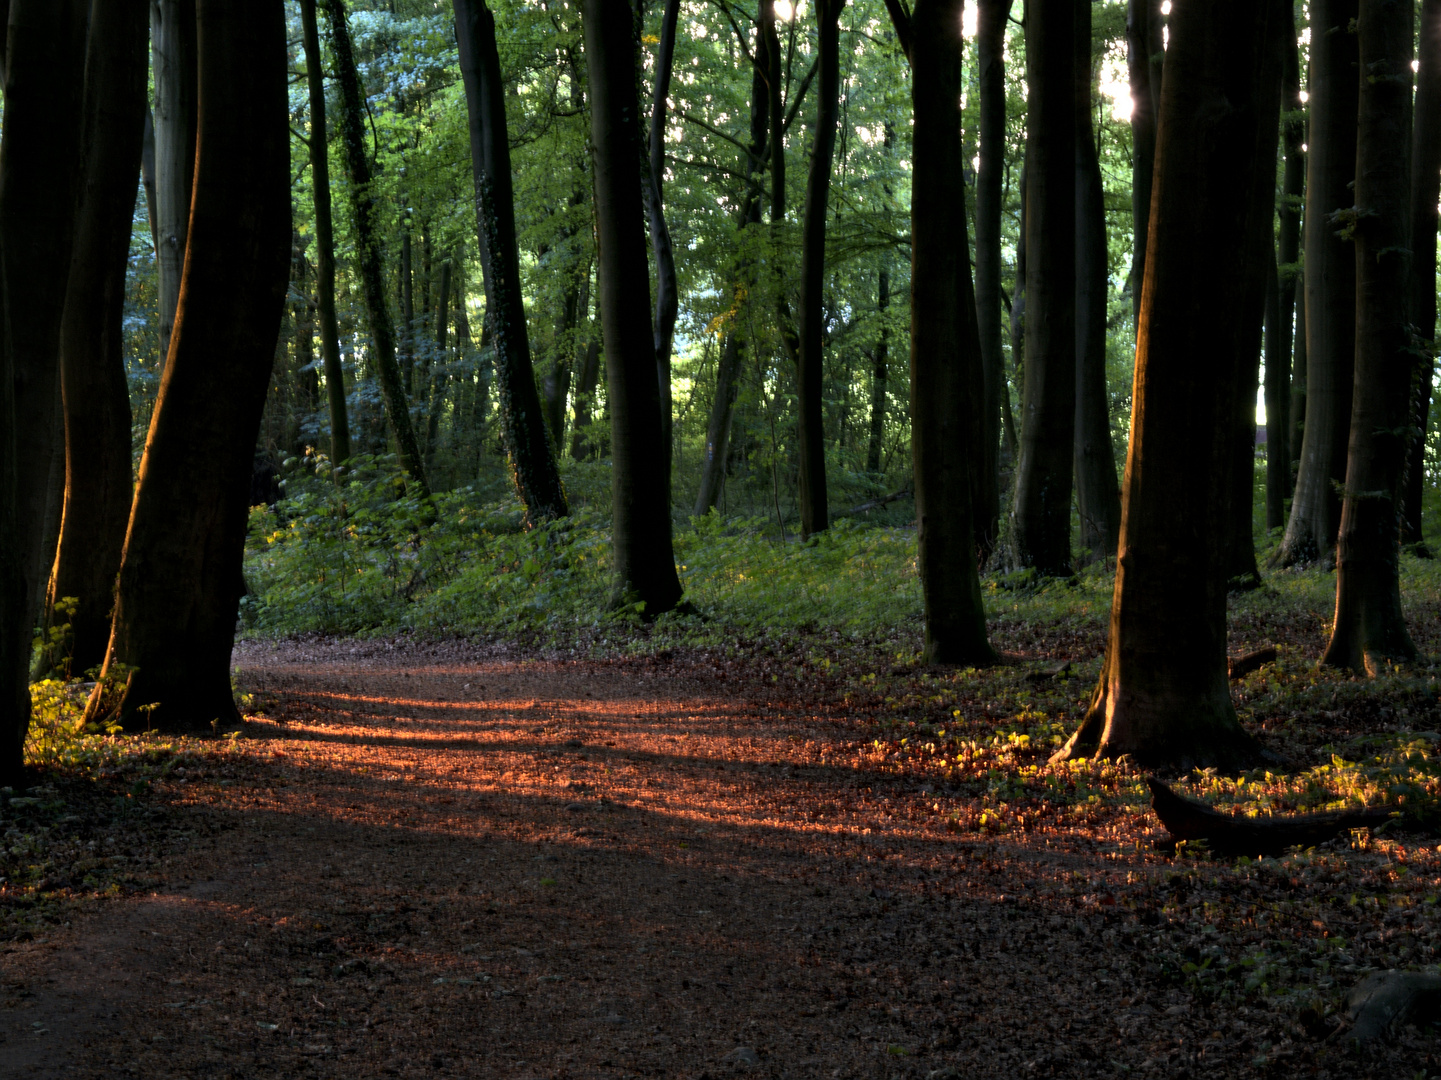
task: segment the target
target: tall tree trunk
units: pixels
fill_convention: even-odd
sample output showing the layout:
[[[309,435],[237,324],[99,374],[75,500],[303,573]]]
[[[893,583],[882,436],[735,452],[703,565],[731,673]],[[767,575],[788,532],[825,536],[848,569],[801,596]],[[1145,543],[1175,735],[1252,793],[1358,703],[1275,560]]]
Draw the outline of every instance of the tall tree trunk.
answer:
[[[1266,286],[1264,329],[1266,432],[1266,527],[1269,531],[1285,525],[1285,497],[1292,487],[1289,453],[1290,405],[1291,400],[1289,334],[1285,346],[1281,342],[1281,308],[1278,264],[1273,250]],[[1293,299],[1295,290],[1287,290]]]
[[[547,429],[558,456],[564,444],[565,409],[572,378],[572,363],[576,329],[579,317],[580,282],[572,280],[563,287],[559,316],[556,322],[551,361],[543,380],[542,401]]]
[[[1277,563],[1287,565],[1333,558],[1340,507],[1336,490],[1345,477],[1355,351],[1355,257],[1351,241],[1340,236],[1333,215],[1350,211],[1356,201],[1351,187],[1356,169],[1355,138],[1357,111],[1357,38],[1348,28],[1357,15],[1357,0],[1313,0],[1311,7],[1311,56],[1305,223],[1305,258],[1307,379],[1305,422],[1295,492]]]
[[[328,137],[322,58],[320,50],[315,0],[300,0],[310,106],[310,156],[317,251],[316,291],[323,364],[330,417],[332,464],[339,465],[351,456],[351,448],[343,367],[341,361],[335,303],[335,258],[329,170]]]
[[[977,469],[988,479],[985,504],[976,507],[978,545],[984,558],[989,558],[1000,535],[1000,441],[1003,415],[1002,400],[1007,393],[1004,355],[1002,345],[1001,258],[1001,232],[1006,110],[1004,60],[1005,27],[1014,0],[979,0],[977,7],[976,53],[979,72],[979,160],[975,196],[975,295],[984,380],[979,431],[981,454]]]
[[[1009,330],[1012,359],[1019,387],[1024,381],[1025,332],[1027,255],[1026,230],[1027,217],[1025,193],[1027,189],[1027,174],[1023,165],[1020,180],[1021,203],[1019,211],[1019,224],[1016,247],[1014,292],[1009,313]],[[1019,455],[1019,442],[1013,448],[1013,466]],[[1016,426],[1013,416],[1012,427]]]
[[[819,37],[819,72],[816,90],[817,113],[803,221],[798,379],[800,453],[798,494],[803,539],[828,528],[823,401],[824,363],[824,287],[826,220],[839,113],[839,19],[845,0],[815,0]],[[773,187],[779,186],[776,176],[772,177]]]
[[[1226,656],[1226,568],[1236,390],[1261,320],[1274,208],[1275,156],[1281,94],[1281,55],[1288,0],[1175,0],[1171,13],[1138,344],[1121,539],[1107,653],[1098,685],[1082,725],[1056,758],[1129,755],[1146,768],[1237,767],[1254,762],[1258,747],[1239,724],[1229,693]]]
[[[574,419],[572,428],[571,457],[577,461],[590,459],[598,452],[590,437],[594,399],[599,377],[600,363],[600,344],[592,333],[580,349],[580,363],[574,400]]]
[[[147,217],[153,249],[158,259],[159,241],[157,213],[155,130],[152,113],[147,105],[145,113],[142,140],[141,169],[142,184],[147,210]]]
[[[407,227],[402,230],[400,265],[400,290],[402,325],[400,334],[399,361],[403,385],[407,395],[414,395],[415,336],[414,283],[411,230]]]
[[[1026,42],[1028,100],[1025,197],[1027,242],[1025,366],[1022,399],[1021,442],[1012,515],[1014,552],[1017,563],[1046,575],[1065,576],[1071,574],[1070,529],[1076,398],[1076,267],[1074,67],[1075,0],[1032,0],[1027,13]]]
[[[214,721],[239,722],[229,672],[239,594],[255,441],[267,390],[284,302],[290,246],[289,159],[286,32],[283,5],[223,0],[197,0],[199,139],[187,257],[171,352],[150,427],[125,543],[106,673],[130,672],[116,699],[101,682],[88,705],[88,719],[114,714],[129,728],[155,726],[167,730],[199,730]]]
[[[480,253],[487,304],[487,323],[495,353],[502,430],[518,495],[526,507],[529,521],[540,522],[569,514],[552,444],[547,435],[532,363],[521,287],[504,94],[493,18],[483,0],[453,0],[461,67],[465,85]]]
[[[442,262],[437,297],[435,332],[434,366],[429,366],[427,391],[428,397],[425,451],[428,469],[431,465],[438,441],[440,419],[444,404],[445,391],[450,379],[450,364],[448,350],[449,309],[452,285],[452,261],[448,258]]]
[[[600,303],[607,374],[607,400],[611,421],[614,606],[638,604],[648,618],[675,608],[682,594],[674,562],[668,494],[661,488],[664,451],[650,307],[645,239],[637,213],[642,204],[641,156],[643,144],[637,111],[635,45],[629,0],[583,0],[583,14],[594,162],[594,198],[598,233]]]
[[[1243,336],[1242,347],[1246,349],[1238,373],[1238,383],[1234,400],[1236,412],[1232,432],[1231,459],[1233,498],[1226,526],[1230,531],[1226,575],[1228,590],[1232,592],[1250,591],[1260,586],[1261,579],[1255,551],[1254,532],[1255,449],[1257,427],[1256,406],[1260,374],[1261,334],[1264,321],[1264,291],[1262,302],[1256,312],[1256,322],[1249,334]],[[1262,281],[1270,277],[1270,246],[1268,237],[1267,252],[1260,257],[1268,270]]]
[[[68,673],[78,674],[102,664],[109,635],[114,589],[131,501],[131,422],[122,327],[135,192],[134,178],[140,162],[146,101],[148,21],[145,0],[117,3],[98,0],[92,4],[84,80],[85,114],[83,178],[60,337],[60,363],[64,418],[66,475],[62,524],[46,601],[51,623],[58,621],[54,606],[71,597]],[[47,674],[59,658],[46,657]]]
[[[20,780],[23,744],[29,721],[28,673],[33,629],[41,616],[54,550],[50,524],[59,517],[54,474],[64,455],[61,431],[59,342],[70,263],[82,151],[84,64],[88,3],[83,0],[12,0],[9,19],[3,132],[0,136],[0,353],[4,358],[4,394],[9,403],[0,437],[0,482],[5,505],[0,514],[13,515],[0,554],[4,607],[0,614],[0,783],[15,784]]]
[[[160,362],[162,369],[167,360],[179,295],[188,231],[197,134],[196,33],[196,0],[151,0],[150,9],[154,94],[153,112],[156,146],[156,204],[159,242],[157,253],[159,275]]]
[[[1413,351],[1406,290],[1412,261],[1410,221],[1410,127],[1413,0],[1361,0],[1356,24],[1360,69],[1357,123],[1355,201],[1356,333],[1355,376],[1345,489],[1337,550],[1337,595],[1333,633],[1320,663],[1376,675],[1395,663],[1414,660],[1419,654],[1407,630],[1400,597],[1398,532],[1417,360]]]
[[[350,180],[353,226],[359,274],[374,353],[374,364],[399,452],[400,463],[426,499],[431,493],[396,355],[394,327],[384,285],[381,240],[376,230],[372,170],[367,150],[363,116],[365,106],[348,27],[345,0],[321,0],[330,24],[332,51],[341,92],[341,133]]]
[[[866,470],[874,475],[880,472],[886,410],[889,357],[889,330],[885,320],[889,306],[890,290],[889,270],[884,268],[879,273],[878,281],[877,308],[881,323],[879,337],[872,356],[871,404]]]
[[[1097,559],[1114,555],[1120,528],[1120,500],[1111,435],[1106,368],[1106,328],[1110,281],[1103,185],[1092,125],[1091,0],[1075,0],[1075,153],[1076,293],[1074,462],[1081,545]]]
[[[663,185],[666,118],[680,0],[665,0],[660,38],[657,48],[649,137],[649,149],[645,205],[649,224],[652,254],[656,269],[657,290],[653,330],[664,451],[662,487],[670,503],[673,453],[673,411],[671,381],[671,362],[675,324],[678,316],[678,284],[670,234],[664,212]]]
[[[1294,483],[1302,450],[1306,409],[1307,337],[1306,333],[1307,319],[1304,269],[1298,269],[1295,284],[1295,325],[1291,377],[1291,397],[1288,442]]]
[[[1160,0],[1127,0],[1127,63],[1131,103],[1133,242],[1130,287],[1133,310],[1138,333],[1144,274],[1156,144],[1157,121],[1164,57],[1163,19]]]
[[[1425,453],[1436,348],[1437,301],[1435,285],[1437,257],[1438,202],[1441,198],[1441,0],[1422,0],[1417,78],[1411,154],[1411,248],[1413,256],[1408,289],[1410,319],[1424,357],[1418,369],[1414,435],[1408,454],[1402,514],[1402,538],[1419,554],[1430,555],[1424,543],[1422,511],[1425,479]]]

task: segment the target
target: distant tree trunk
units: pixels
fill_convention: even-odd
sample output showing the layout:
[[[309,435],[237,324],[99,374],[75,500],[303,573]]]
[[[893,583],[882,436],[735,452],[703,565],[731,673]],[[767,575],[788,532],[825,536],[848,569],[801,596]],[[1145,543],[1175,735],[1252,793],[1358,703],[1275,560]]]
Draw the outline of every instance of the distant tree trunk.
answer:
[[[1290,355],[1290,334],[1282,344],[1280,287],[1276,255],[1273,249],[1266,287],[1264,325],[1266,432],[1266,526],[1269,531],[1285,524],[1285,497],[1293,489],[1289,465]],[[1287,289],[1290,296],[1294,301],[1294,290]]]
[[[140,162],[146,104],[148,22],[145,0],[117,3],[98,0],[93,4],[85,60],[85,160],[59,347],[64,418],[66,475],[62,524],[47,596],[48,622],[69,621],[69,671],[77,675],[102,664],[109,636],[114,587],[131,503],[131,425],[122,324],[135,193],[134,177]],[[68,597],[75,600],[67,621],[55,616],[55,605]],[[58,657],[46,656],[42,675],[54,670]]]
[[[483,0],[453,0],[462,75],[465,84],[480,252],[487,303],[487,322],[495,352],[501,424],[517,490],[531,521],[538,522],[568,515],[568,507],[557,466],[555,452],[547,434],[532,363],[521,287],[504,93],[493,18]]]
[[[300,0],[310,105],[310,156],[317,251],[316,295],[322,350],[322,364],[325,376],[331,428],[331,458],[333,464],[341,464],[351,456],[349,428],[343,368],[341,361],[335,303],[335,264],[324,81],[315,5],[315,0]]]
[[[395,334],[382,271],[381,241],[376,231],[372,171],[366,145],[363,97],[347,22],[345,0],[321,0],[330,22],[332,51],[341,92],[341,132],[352,190],[353,226],[359,273],[374,352],[374,363],[399,452],[400,462],[426,499],[430,493],[425,466],[410,414],[409,403],[396,357]]]
[[[800,344],[797,381],[800,444],[798,496],[803,539],[828,528],[823,401],[824,363],[824,288],[826,221],[839,113],[839,19],[845,0],[815,0],[819,35],[819,72],[816,89],[817,113],[804,210],[801,265]]]
[[[670,234],[664,212],[663,185],[666,118],[680,0],[665,0],[660,38],[657,48],[649,137],[648,175],[645,190],[652,254],[656,269],[657,290],[653,330],[664,450],[662,486],[670,502],[673,450],[673,411],[671,381],[671,361],[675,325],[678,315],[678,284]]]
[[[1110,424],[1110,403],[1106,375],[1106,333],[1110,280],[1103,184],[1092,125],[1091,0],[1075,0],[1075,150],[1076,292],[1074,462],[1081,545],[1095,558],[1110,558],[1115,552],[1120,530],[1120,502]]]
[[[159,275],[160,364],[162,369],[166,363],[179,295],[189,222],[197,131],[196,42],[196,0],[150,0],[154,101],[153,111],[156,146],[156,203],[159,244],[156,252]]]
[[[1074,66],[1075,0],[1031,0],[1026,19],[1028,97],[1025,200],[1027,241],[1025,366],[1022,399],[1021,442],[1012,515],[1014,554],[1018,563],[1046,575],[1065,576],[1071,574],[1070,531],[1076,397],[1076,267]]]
[[[230,671],[256,435],[267,391],[285,295],[290,244],[290,194],[286,32],[283,5],[201,0],[197,4],[199,112],[198,154],[185,272],[171,351],[148,436],[125,544],[106,672],[132,668],[117,699],[99,685],[86,710],[89,720],[113,714],[130,729],[195,730],[240,719],[231,690]]]
[[[1357,39],[1348,29],[1357,12],[1357,0],[1312,0],[1305,228],[1306,347],[1307,353],[1306,406],[1302,447],[1291,512],[1276,562],[1287,565],[1333,558],[1340,507],[1336,489],[1345,477],[1355,351],[1355,259],[1351,241],[1337,235],[1340,227],[1331,216],[1351,209],[1356,201],[1351,187],[1356,171]]]
[[[889,270],[882,268],[878,278],[877,310],[881,321],[879,338],[872,355],[871,405],[866,470],[874,475],[880,472],[886,410],[889,355],[889,329],[885,321],[889,306],[890,290]]]
[[[1306,332],[1307,318],[1304,270],[1298,269],[1295,284],[1295,324],[1291,381],[1290,427],[1288,436],[1293,482],[1295,477],[1302,450],[1306,409],[1307,338]]]
[[[414,395],[415,337],[414,283],[411,230],[407,227],[402,229],[402,238],[400,262],[400,294],[403,325],[400,334],[399,360],[403,385],[407,395]]]
[[[543,380],[542,399],[546,425],[557,456],[564,445],[565,409],[570,390],[572,377],[572,353],[579,316],[580,282],[571,280],[563,288],[559,316],[556,323],[551,361]]]
[[[1264,294],[1257,310],[1255,325],[1241,336],[1240,348],[1244,350],[1238,373],[1231,459],[1233,494],[1231,515],[1227,518],[1230,536],[1226,573],[1227,589],[1232,592],[1246,592],[1261,586],[1261,579],[1255,551],[1254,528],[1255,449],[1257,428],[1256,405],[1260,374],[1261,334],[1264,321]],[[1268,240],[1267,252],[1261,256],[1269,278],[1271,250]]]
[[[428,365],[428,382],[426,390],[428,397],[425,451],[428,469],[431,464],[437,445],[441,415],[443,411],[445,393],[450,377],[450,371],[448,351],[449,308],[452,284],[452,261],[448,258],[442,262],[437,297],[435,328],[435,351],[434,366]]]
[[[583,0],[583,14],[594,164],[594,200],[598,232],[600,304],[607,370],[607,400],[611,421],[614,606],[638,604],[647,617],[673,609],[683,595],[674,563],[668,495],[661,487],[663,446],[644,236],[637,215],[642,203],[641,154],[643,145],[637,110],[635,46],[629,0]]]
[[[297,230],[293,230],[291,257],[291,287],[289,294],[294,353],[292,367],[296,390],[296,403],[300,411],[310,413],[318,409],[318,378],[314,368],[314,331],[312,315],[314,308],[308,287],[309,265],[306,253],[307,242]],[[300,424],[295,422],[292,435],[287,444],[294,454],[304,456],[305,445],[300,435]]]
[[[592,334],[580,349],[580,364],[574,400],[574,419],[572,428],[571,457],[577,461],[590,459],[596,452],[596,447],[592,445],[589,429],[592,423],[592,414],[600,367],[600,343]]]
[[[152,113],[147,105],[145,113],[142,140],[141,174],[152,246],[158,259],[159,241],[157,216],[156,163],[155,133]]]
[[[1142,296],[1156,143],[1157,117],[1164,57],[1163,18],[1160,0],[1127,0],[1127,62],[1131,103],[1133,244],[1130,285],[1133,313],[1138,328]]]
[[[1016,371],[1018,385],[1024,382],[1025,327],[1027,255],[1026,230],[1027,217],[1025,196],[1027,181],[1027,174],[1023,164],[1019,187],[1021,194],[1016,250],[1014,292],[1009,313],[1009,330],[1012,360]],[[1013,449],[1013,463],[1019,456],[1019,442]],[[1012,421],[1014,429],[1015,423],[1013,416]]]
[[[1410,119],[1413,20],[1411,0],[1361,0],[1356,27],[1360,65],[1355,186],[1356,345],[1354,390],[1344,499],[1338,540],[1336,609],[1333,633],[1320,663],[1376,675],[1392,664],[1414,660],[1419,655],[1407,629],[1400,598],[1398,531],[1417,361],[1413,350],[1406,290],[1412,261],[1410,220]]]
[[[1120,549],[1105,663],[1086,718],[1057,758],[1129,755],[1144,768],[1241,767],[1257,759],[1257,746],[1238,721],[1229,693],[1226,646],[1226,566],[1230,510],[1235,394],[1261,319],[1274,207],[1275,155],[1281,94],[1281,53],[1288,0],[1176,0],[1171,13],[1137,358]]]
[[[1417,81],[1411,155],[1411,247],[1413,258],[1408,290],[1410,319],[1425,357],[1418,370],[1414,436],[1409,449],[1402,515],[1402,538],[1420,554],[1430,555],[1424,543],[1422,510],[1425,479],[1425,451],[1436,350],[1437,299],[1435,287],[1437,255],[1438,202],[1441,198],[1441,0],[1422,0]]]

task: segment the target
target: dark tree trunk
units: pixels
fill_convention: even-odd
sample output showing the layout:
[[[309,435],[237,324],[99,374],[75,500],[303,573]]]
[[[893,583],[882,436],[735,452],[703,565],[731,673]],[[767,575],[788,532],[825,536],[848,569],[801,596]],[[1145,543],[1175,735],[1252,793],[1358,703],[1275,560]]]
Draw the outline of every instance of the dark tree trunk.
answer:
[[[1417,80],[1411,154],[1411,247],[1413,257],[1408,290],[1410,319],[1424,358],[1418,369],[1414,435],[1408,455],[1402,514],[1402,539],[1420,554],[1430,554],[1424,543],[1422,509],[1425,478],[1424,462],[1436,348],[1437,299],[1435,285],[1437,256],[1438,202],[1441,198],[1441,0],[1423,0],[1421,11]]]
[[[1009,329],[1012,359],[1015,369],[1018,386],[1024,382],[1025,333],[1027,252],[1026,233],[1027,218],[1025,193],[1027,189],[1027,175],[1023,165],[1020,180],[1021,201],[1016,249],[1014,292],[1009,313]],[[1019,441],[1013,449],[1013,466],[1019,455]],[[1013,416],[1012,423],[1014,429],[1016,423]]]
[[[342,464],[351,454],[346,395],[335,306],[335,263],[328,152],[328,133],[325,108],[324,78],[314,0],[300,0],[310,105],[310,155],[317,248],[316,300],[331,428],[331,458],[334,465]]]
[[[415,335],[414,281],[411,232],[408,226],[402,230],[400,264],[400,290],[402,325],[399,337],[399,361],[403,385],[407,395],[414,395]]]
[[[29,721],[28,675],[32,631],[40,619],[54,551],[53,523],[59,519],[57,465],[63,461],[58,348],[69,271],[80,171],[87,2],[15,0],[10,9],[3,134],[0,139],[0,344],[9,414],[0,413],[0,474],[5,504],[0,514],[14,515],[0,557],[5,607],[0,613],[0,784],[19,782],[23,743]]]
[[[1258,748],[1239,723],[1229,694],[1226,642],[1226,567],[1230,505],[1237,388],[1261,321],[1274,206],[1275,156],[1281,94],[1281,57],[1288,0],[1177,0],[1173,8],[1160,119],[1120,547],[1106,658],[1086,719],[1057,758],[1129,755],[1146,768],[1236,767],[1254,762]]]
[[[60,361],[64,419],[66,476],[62,524],[46,602],[51,622],[65,621],[54,616],[55,604],[71,598],[68,672],[77,675],[102,664],[109,636],[114,590],[131,502],[131,416],[126,377],[122,322],[135,191],[134,178],[140,162],[146,100],[148,10],[143,0],[120,3],[97,1],[92,6],[85,70],[85,160],[60,340]],[[47,670],[60,658],[48,657]]]
[[[1304,430],[1295,491],[1287,527],[1277,559],[1281,566],[1333,558],[1340,507],[1336,489],[1344,481],[1350,420],[1355,341],[1355,254],[1350,240],[1337,235],[1341,226],[1331,219],[1336,212],[1349,212],[1356,201],[1351,187],[1356,170],[1357,38],[1348,28],[1357,13],[1357,0],[1313,0],[1311,7],[1311,60],[1305,218],[1305,258],[1307,379]]]
[[[1127,65],[1131,100],[1133,245],[1130,284],[1133,312],[1139,332],[1139,314],[1141,306],[1156,143],[1157,113],[1165,54],[1160,0],[1128,0],[1127,21]]]
[[[306,253],[306,239],[293,229],[291,257],[291,287],[288,292],[293,341],[292,376],[294,380],[297,411],[312,413],[319,408],[319,381],[314,366],[314,337],[313,314],[315,307],[308,287],[309,265]],[[300,425],[297,421],[289,429],[287,444],[290,452],[303,457],[306,447],[300,433]]]
[[[1091,0],[1075,0],[1075,163],[1076,281],[1075,303],[1076,335],[1074,462],[1081,545],[1095,558],[1110,558],[1115,552],[1120,530],[1120,500],[1112,442],[1106,369],[1106,328],[1110,281],[1103,185],[1092,123]]]
[[[364,120],[365,105],[348,28],[345,0],[321,0],[330,22],[332,51],[341,92],[341,133],[352,190],[353,226],[359,274],[372,341],[375,367],[397,444],[401,465],[414,481],[423,497],[429,498],[428,481],[396,355],[394,327],[384,285],[381,240],[376,230],[372,170],[367,150]]]
[[[823,293],[827,210],[839,114],[839,18],[845,0],[815,0],[819,35],[819,72],[816,89],[817,111],[803,222],[799,316],[800,349],[797,377],[800,446],[798,496],[803,539],[828,528],[823,401],[824,363],[824,316]],[[772,176],[773,190],[780,187],[778,177]]]
[[[1419,655],[1407,629],[1400,598],[1398,532],[1417,358],[1413,352],[1407,298],[1411,253],[1409,160],[1413,15],[1412,0],[1361,0],[1356,24],[1360,67],[1357,127],[1355,199],[1356,335],[1355,376],[1345,489],[1337,549],[1337,596],[1334,629],[1321,663],[1376,675],[1395,663],[1411,661]]]
[[[1291,400],[1289,416],[1290,425],[1288,437],[1293,482],[1295,478],[1303,444],[1306,402],[1307,340],[1306,330],[1307,322],[1305,278],[1303,269],[1298,269],[1295,282],[1295,298],[1294,341],[1291,380]]]
[[[639,604],[643,615],[653,616],[675,608],[682,594],[674,562],[668,494],[661,488],[663,444],[643,226],[641,160],[643,144],[637,109],[635,46],[629,0],[584,0],[583,12],[594,162],[594,191],[599,253],[598,278],[607,375],[607,403],[611,420],[614,606]]]
[[[452,284],[452,261],[448,258],[442,263],[437,296],[435,332],[434,366],[427,364],[428,377],[426,391],[428,398],[425,452],[428,469],[432,463],[438,440],[440,419],[444,406],[445,391],[450,379],[450,370],[448,350],[449,308]]]
[[[556,323],[551,361],[543,381],[543,404],[546,426],[558,456],[564,444],[565,409],[572,378],[572,354],[575,344],[575,333],[579,317],[581,282],[572,280],[563,287],[559,316]]]
[[[141,180],[146,202],[147,217],[153,249],[158,259],[159,240],[157,216],[156,163],[155,133],[152,113],[147,106],[143,120],[141,167]]]
[[[672,72],[676,31],[680,0],[665,0],[660,38],[657,48],[649,139],[648,175],[645,190],[652,254],[656,269],[657,290],[653,330],[664,450],[662,487],[670,504],[673,453],[673,412],[671,382],[671,360],[675,325],[678,315],[678,284],[670,235],[664,212],[663,186],[666,115]]]
[[[925,615],[925,658],[928,663],[973,665],[993,662],[995,655],[988,641],[977,568],[972,486],[976,440],[971,436],[980,410],[973,390],[981,384],[982,361],[969,265],[963,177],[965,164],[958,110],[962,80],[961,0],[919,0],[909,25],[913,106],[911,329],[910,363],[913,467],[918,531],[918,561]]]
[[[579,351],[581,360],[574,399],[574,419],[572,431],[571,455],[574,460],[588,460],[596,455],[596,449],[590,435],[595,394],[598,382],[600,366],[600,342],[592,335]]]
[[[89,719],[115,714],[129,729],[201,730],[214,721],[239,722],[229,671],[235,627],[256,435],[267,391],[285,295],[290,243],[290,194],[286,32],[283,5],[201,0],[197,4],[199,139],[186,265],[171,352],[152,420],[127,533],[106,671],[130,670],[117,696],[98,686],[87,711]]]
[[[157,252],[159,286],[160,364],[166,363],[177,307],[185,253],[196,150],[197,114],[196,53],[196,0],[151,0],[150,9],[154,98],[153,116],[156,142],[156,205],[159,242]]]
[[[1025,197],[1027,242],[1025,363],[1023,381],[1020,455],[1017,469],[1012,533],[1016,562],[1046,575],[1065,576],[1071,574],[1070,529],[1076,399],[1076,266],[1074,66],[1075,0],[1031,0],[1027,13],[1026,40],[1028,100]]]
[[[871,406],[866,470],[873,474],[880,473],[886,411],[889,356],[889,329],[885,322],[890,300],[890,283],[888,269],[881,269],[878,280],[877,308],[881,323],[879,337],[872,356]]]
[[[1289,466],[1290,358],[1290,335],[1286,334],[1286,343],[1282,345],[1281,310],[1278,264],[1273,250],[1266,286],[1264,325],[1266,432],[1266,526],[1269,531],[1285,525],[1285,498],[1292,488],[1291,470]],[[1295,290],[1287,290],[1293,299]]]
[[[1228,519],[1229,541],[1226,576],[1228,590],[1232,592],[1250,591],[1260,586],[1261,579],[1255,551],[1254,524],[1255,449],[1257,428],[1256,405],[1260,374],[1261,333],[1264,321],[1264,296],[1257,310],[1255,327],[1243,339],[1240,347],[1247,350],[1241,359],[1235,398],[1235,415],[1232,438],[1232,509]],[[1267,269],[1266,278],[1270,277],[1270,244],[1261,258]]]
[[[495,352],[501,424],[517,490],[531,521],[542,521],[567,515],[568,508],[553,449],[547,434],[532,363],[521,286],[504,94],[493,18],[483,0],[453,0],[462,75],[465,83],[480,252],[487,303],[487,322]]]

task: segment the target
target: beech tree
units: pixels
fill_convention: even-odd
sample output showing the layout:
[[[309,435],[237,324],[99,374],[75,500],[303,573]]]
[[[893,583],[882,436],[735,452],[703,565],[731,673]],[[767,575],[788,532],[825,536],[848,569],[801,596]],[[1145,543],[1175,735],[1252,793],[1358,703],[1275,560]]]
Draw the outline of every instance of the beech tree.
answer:
[[[160,360],[162,368],[167,358],[179,296],[189,224],[197,129],[196,0],[150,0],[150,10],[154,98],[156,260],[159,272]]]
[[[1159,0],[1127,0],[1127,65],[1131,104],[1130,124],[1132,139],[1131,168],[1132,190],[1132,262],[1130,288],[1133,311],[1138,327],[1142,296],[1142,282],[1146,253],[1156,141],[1156,128],[1165,52],[1163,39],[1164,21]]]

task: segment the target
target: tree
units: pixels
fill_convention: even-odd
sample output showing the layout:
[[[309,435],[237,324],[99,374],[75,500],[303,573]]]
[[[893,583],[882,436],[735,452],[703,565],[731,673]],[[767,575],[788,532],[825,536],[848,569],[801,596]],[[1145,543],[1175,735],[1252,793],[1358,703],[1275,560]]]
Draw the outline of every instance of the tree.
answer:
[[[661,488],[663,447],[644,233],[642,228],[641,133],[639,124],[633,24],[628,0],[583,0],[583,17],[590,104],[599,259],[598,276],[612,442],[612,529],[614,580],[613,605],[640,604],[642,613],[652,617],[676,607],[682,592],[674,564],[668,494]]]
[[[310,106],[310,126],[309,147],[317,247],[316,296],[331,432],[331,459],[337,465],[347,460],[351,454],[345,383],[339,347],[339,336],[335,302],[335,253],[329,173],[328,136],[322,59],[320,50],[315,0],[300,0]]]
[[[196,81],[196,0],[150,0],[150,11],[155,97],[153,107],[156,168],[157,263],[159,270],[160,358],[162,369],[166,361],[178,302],[187,240],[196,147],[197,86]]]
[[[1321,663],[1375,675],[1391,664],[1414,660],[1418,654],[1406,628],[1400,597],[1398,532],[1417,360],[1412,345],[1406,294],[1411,262],[1409,141],[1413,20],[1411,0],[1361,0],[1356,24],[1360,69],[1358,101],[1354,227],[1356,298],[1355,374],[1345,487],[1337,549],[1336,621]]]
[[[1056,758],[1128,755],[1147,768],[1236,767],[1254,761],[1258,748],[1237,720],[1228,685],[1225,624],[1227,531],[1232,493],[1231,451],[1239,373],[1247,362],[1244,346],[1260,326],[1274,202],[1275,153],[1281,93],[1281,57],[1287,0],[1176,0],[1171,11],[1137,354],[1121,536],[1106,658],[1086,718]]]
[[[1018,564],[1046,575],[1070,575],[1070,528],[1076,399],[1076,245],[1074,69],[1075,0],[1031,0],[1026,17],[1027,129],[1026,158],[1026,322],[1020,453],[1016,474],[1012,527],[1014,555]]]
[[[1156,127],[1165,53],[1163,36],[1164,22],[1160,0],[1127,0],[1127,61],[1131,107],[1132,154],[1131,159],[1133,236],[1130,293],[1138,332],[1147,241],[1156,141]]]
[[[671,488],[671,464],[673,457],[673,420],[671,364],[674,334],[679,308],[679,287],[669,228],[665,216],[663,189],[665,170],[665,135],[668,100],[672,75],[680,0],[665,0],[655,62],[645,190],[645,205],[650,232],[652,255],[656,270],[656,303],[653,328],[664,453],[664,477],[662,483],[669,503]]]
[[[283,6],[234,0],[199,0],[197,5],[198,147],[184,278],[170,354],[145,447],[121,565],[113,628],[104,672],[86,710],[89,720],[113,714],[127,727],[193,730],[240,720],[231,690],[229,664],[235,629],[255,441],[270,375],[284,302],[291,245],[286,33]],[[113,694],[106,681],[120,683]]]
[[[1311,56],[1304,251],[1307,374],[1303,439],[1292,507],[1277,559],[1282,566],[1332,557],[1341,507],[1336,492],[1345,477],[1355,349],[1355,259],[1350,240],[1343,237],[1335,215],[1349,213],[1355,202],[1352,186],[1356,171],[1357,39],[1348,29],[1357,12],[1357,0],[1313,0],[1311,11]]]

